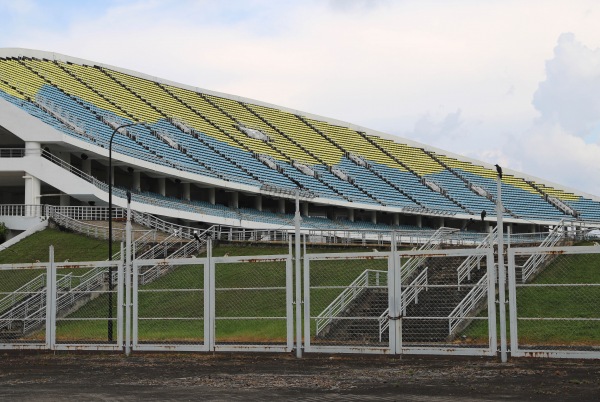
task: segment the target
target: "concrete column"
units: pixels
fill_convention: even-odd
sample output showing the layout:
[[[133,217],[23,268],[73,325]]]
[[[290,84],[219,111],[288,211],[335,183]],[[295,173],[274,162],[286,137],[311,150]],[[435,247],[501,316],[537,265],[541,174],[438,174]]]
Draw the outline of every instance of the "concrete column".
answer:
[[[92,160],[88,158],[89,159],[83,160],[82,161],[82,171],[87,174],[90,175],[91,175],[92,171],[91,167],[92,165]]]
[[[39,179],[33,176],[26,173],[23,177],[25,180],[25,195],[24,204],[29,205],[40,205],[41,183]],[[33,211],[28,208],[26,212],[26,216],[34,216]]]
[[[216,203],[216,191],[214,187],[208,189],[209,203],[213,205],[217,204]]]
[[[439,222],[439,227],[443,227],[445,223],[445,221],[444,217],[439,217],[438,224]]]
[[[302,207],[301,212],[302,216],[309,216],[309,204],[308,202],[300,204]]]
[[[183,189],[183,199],[189,201],[191,198],[191,183],[187,182],[186,183],[182,183]]]
[[[279,199],[278,202],[278,213],[285,214],[285,199]]]
[[[348,208],[348,219],[350,222],[354,222],[355,220],[355,216],[354,209],[350,208]]]
[[[420,228],[422,227],[422,217],[421,215],[417,215],[416,218],[416,226]]]
[[[254,206],[256,210],[261,211],[262,211],[262,195],[257,195],[254,200]]]
[[[484,224],[484,231],[488,233],[491,232],[492,229],[489,222],[485,221]]]
[[[400,225],[400,217],[398,213],[394,213],[393,216],[393,225],[398,226]]]
[[[235,191],[233,192],[231,192],[230,201],[230,207],[233,208],[239,208],[239,193]]]
[[[41,153],[41,144],[38,142],[26,142],[25,145],[26,152],[26,156],[39,156]]]
[[[164,177],[159,177],[161,178],[157,178],[158,186],[158,193],[163,196],[166,196],[166,178]],[[113,177],[114,179],[114,174]]]
[[[133,182],[132,186],[134,190],[139,191],[141,191],[141,172],[137,171],[134,171],[133,174]]]
[[[371,221],[373,224],[377,224],[377,211],[372,211],[371,214]]]
[[[536,231],[536,226],[535,224],[531,224],[531,228],[530,231],[531,233],[535,233]]]

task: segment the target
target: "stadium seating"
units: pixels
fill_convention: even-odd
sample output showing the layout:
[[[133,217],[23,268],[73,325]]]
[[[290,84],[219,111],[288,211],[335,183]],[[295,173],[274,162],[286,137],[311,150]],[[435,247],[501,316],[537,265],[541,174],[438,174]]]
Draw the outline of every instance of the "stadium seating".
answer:
[[[301,187],[325,200],[421,210],[425,213],[466,214],[477,215],[484,209],[490,217],[495,214],[496,172],[488,168],[413,146],[276,108],[199,92],[150,80],[97,65],[22,57],[0,59],[0,97],[65,134],[105,149],[116,125],[138,123],[114,137],[113,149],[117,152],[148,162],[213,178],[259,187],[265,184],[290,189]],[[600,222],[600,202],[507,174],[502,179],[502,201],[510,216],[527,220],[548,220],[573,219],[569,207],[582,219]],[[183,202],[148,193],[148,198],[170,203],[178,208],[202,209],[219,216],[280,224],[289,221],[290,216],[248,209],[232,210],[197,201]],[[371,227],[368,222],[336,222],[323,218],[312,217],[305,220],[315,227]]]

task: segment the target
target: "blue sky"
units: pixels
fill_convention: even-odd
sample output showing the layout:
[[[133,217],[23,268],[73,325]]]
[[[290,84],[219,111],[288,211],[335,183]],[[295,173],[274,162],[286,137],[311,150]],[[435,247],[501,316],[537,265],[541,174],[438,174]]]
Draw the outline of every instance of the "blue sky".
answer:
[[[272,1],[254,0],[241,1],[127,0],[98,1],[0,0],[3,22],[0,28],[0,47],[23,47],[57,52],[127,68],[203,88],[240,95],[354,123],[517,170],[600,196],[600,5],[592,0],[449,1],[323,0]]]

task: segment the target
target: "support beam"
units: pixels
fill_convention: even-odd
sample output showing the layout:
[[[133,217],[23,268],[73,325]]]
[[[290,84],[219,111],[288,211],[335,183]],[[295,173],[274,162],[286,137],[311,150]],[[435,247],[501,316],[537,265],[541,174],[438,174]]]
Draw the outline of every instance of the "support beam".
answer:
[[[137,171],[134,171],[133,174],[133,184],[132,186],[135,191],[141,191],[141,172]]]
[[[158,193],[163,196],[166,196],[166,178],[164,177],[159,177],[161,178],[157,178],[158,186]],[[114,174],[113,177],[114,179]]]
[[[417,215],[416,218],[416,226],[420,228],[422,228],[422,217],[421,215]]]
[[[23,177],[25,180],[25,193],[24,204],[29,205],[39,205],[40,203],[41,187],[41,183],[39,179],[31,175],[26,173]],[[28,208],[27,211],[31,211]]]
[[[261,211],[262,211],[262,195],[257,195],[254,200],[254,206],[256,210]]]
[[[355,220],[355,213],[354,209],[350,208],[348,208],[348,219],[350,222],[354,222]]]
[[[216,189],[213,187],[212,187],[208,189],[208,193],[209,203],[213,205],[217,204],[216,203]]]
[[[285,199],[278,199],[278,213],[285,214]]]
[[[398,226],[400,225],[400,215],[398,213],[394,213],[393,216],[393,225]]]
[[[309,204],[310,203],[306,202],[302,204],[302,215],[305,216],[309,216]]]
[[[377,211],[372,211],[371,214],[371,223],[376,224],[377,224]]]
[[[235,209],[239,208],[239,194],[237,191],[233,191],[232,193],[231,191],[230,202],[229,204],[231,208],[235,208]]]
[[[191,200],[191,184],[188,182],[186,182],[181,184],[183,188],[183,199],[188,201]]]

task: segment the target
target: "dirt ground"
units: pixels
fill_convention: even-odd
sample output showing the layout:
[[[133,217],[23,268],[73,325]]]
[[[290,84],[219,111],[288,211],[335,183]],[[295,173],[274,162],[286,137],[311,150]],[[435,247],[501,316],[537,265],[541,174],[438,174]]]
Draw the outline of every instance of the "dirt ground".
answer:
[[[134,400],[287,400],[310,401],[321,400],[370,401],[391,400],[414,401],[493,401],[519,400],[548,401],[561,400],[600,401],[600,361],[529,359],[513,359],[505,364],[486,358],[416,357],[309,355],[299,360],[290,355],[260,354],[154,354],[138,353],[131,356],[97,353],[40,353],[10,351],[0,353],[0,400],[42,401],[47,400],[90,400],[94,401],[117,400],[127,401]]]

